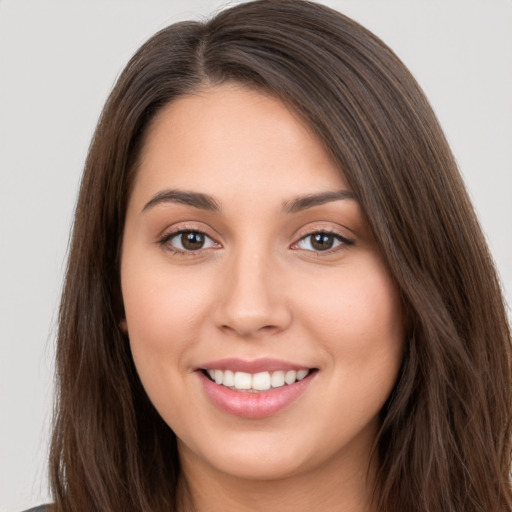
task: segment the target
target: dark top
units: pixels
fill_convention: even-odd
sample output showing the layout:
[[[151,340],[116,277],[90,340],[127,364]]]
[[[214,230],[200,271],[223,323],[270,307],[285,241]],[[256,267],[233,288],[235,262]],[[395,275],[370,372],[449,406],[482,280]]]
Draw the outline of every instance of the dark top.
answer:
[[[44,505],[43,505],[29,509],[23,512],[47,512],[47,507]]]

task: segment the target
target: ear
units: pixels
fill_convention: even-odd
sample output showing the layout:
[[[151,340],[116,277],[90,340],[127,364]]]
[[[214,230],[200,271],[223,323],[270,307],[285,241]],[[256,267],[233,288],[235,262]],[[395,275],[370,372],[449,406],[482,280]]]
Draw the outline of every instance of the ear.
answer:
[[[121,331],[124,335],[127,335],[128,333],[127,321],[126,318],[122,318],[119,322],[119,326]]]

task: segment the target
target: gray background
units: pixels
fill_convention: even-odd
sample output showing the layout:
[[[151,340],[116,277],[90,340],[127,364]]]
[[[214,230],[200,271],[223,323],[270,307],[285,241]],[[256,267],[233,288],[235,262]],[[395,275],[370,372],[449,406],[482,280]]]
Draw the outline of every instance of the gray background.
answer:
[[[140,44],[157,30],[177,20],[202,17],[228,3],[212,0],[167,1],[85,0],[71,2],[63,0],[0,0],[0,511],[17,511],[49,499],[45,467],[52,399],[52,366],[56,313],[77,186],[87,149],[100,109],[120,70]],[[489,241],[510,302],[512,287],[512,95],[512,3],[508,0],[472,0],[447,2],[443,0],[342,0],[325,2],[361,22],[388,43],[411,69],[429,97],[439,117],[459,163]]]

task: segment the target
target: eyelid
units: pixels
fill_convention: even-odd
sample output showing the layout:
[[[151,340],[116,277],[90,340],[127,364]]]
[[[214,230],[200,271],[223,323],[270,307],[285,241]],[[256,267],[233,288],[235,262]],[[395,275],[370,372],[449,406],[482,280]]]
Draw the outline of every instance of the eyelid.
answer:
[[[218,242],[216,238],[208,233],[209,229],[189,224],[181,224],[167,229],[160,235],[156,241],[162,247],[175,254],[190,256],[197,256],[211,249],[217,249],[222,248],[222,244]],[[302,232],[290,247],[290,249],[313,253],[318,256],[327,255],[340,251],[354,245],[355,241],[345,236],[337,229],[323,225],[324,226],[314,226]],[[194,250],[180,249],[180,248],[170,244],[170,241],[181,234],[188,232],[200,233],[211,242],[211,245]],[[339,243],[333,247],[324,250],[308,249],[299,246],[300,242],[316,234],[321,234],[332,235]]]
[[[316,226],[302,233],[295,243],[293,243],[290,248],[293,250],[301,250],[319,255],[323,254],[328,255],[347,248],[354,245],[355,241],[344,236],[339,231],[332,228]],[[299,243],[309,237],[310,237],[316,234],[324,234],[331,235],[337,239],[340,243],[334,247],[324,250],[305,249],[297,246]]]
[[[158,244],[163,248],[173,253],[173,254],[191,256],[197,256],[212,248],[216,249],[222,247],[220,243],[203,228],[196,226],[184,224],[184,225],[175,226],[164,231],[158,238],[156,242]],[[195,250],[191,250],[181,249],[170,244],[170,241],[174,238],[182,234],[188,232],[199,233],[212,242],[214,246],[205,247]]]

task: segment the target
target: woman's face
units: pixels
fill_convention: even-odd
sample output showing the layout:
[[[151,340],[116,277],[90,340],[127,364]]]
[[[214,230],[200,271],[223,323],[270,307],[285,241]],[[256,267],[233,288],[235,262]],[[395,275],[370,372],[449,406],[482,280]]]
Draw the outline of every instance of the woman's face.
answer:
[[[317,137],[279,100],[234,84],[227,84],[180,98],[163,108],[149,129],[127,213],[122,252],[121,279],[126,318],[123,324],[128,334],[135,364],[149,398],[176,435],[183,465],[245,478],[279,478],[344,464],[359,469],[368,462],[368,453],[378,427],[378,414],[393,387],[401,361],[404,329],[397,289],[378,251],[362,211],[343,178]]]

